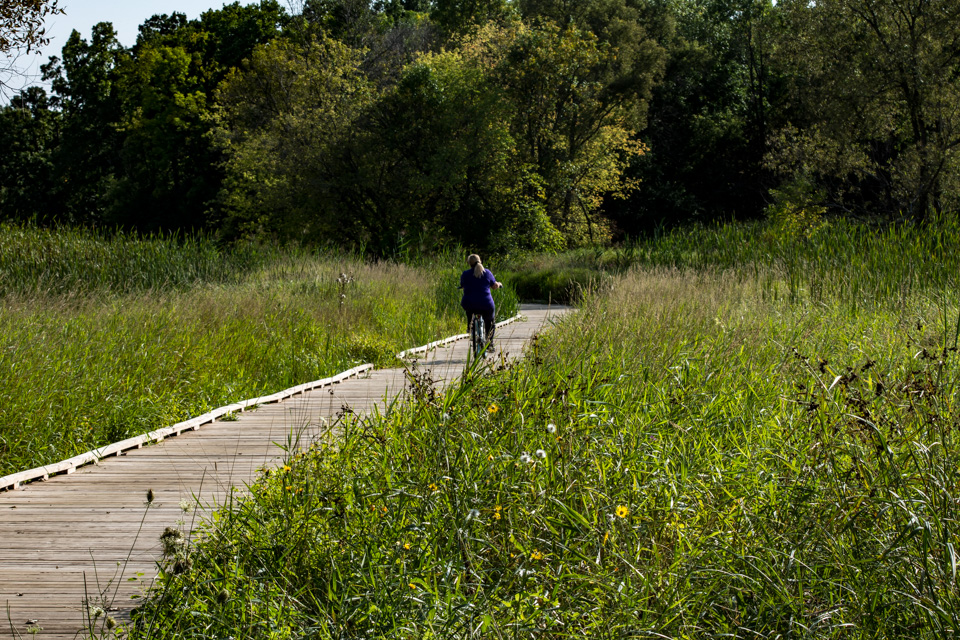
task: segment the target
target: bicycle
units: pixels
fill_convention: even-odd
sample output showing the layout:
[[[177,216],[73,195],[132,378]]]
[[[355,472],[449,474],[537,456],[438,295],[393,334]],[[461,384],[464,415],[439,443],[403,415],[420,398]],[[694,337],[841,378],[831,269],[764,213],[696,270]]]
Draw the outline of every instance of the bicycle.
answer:
[[[476,313],[472,315],[470,322],[470,330],[471,352],[476,360],[482,357],[487,346],[485,330],[485,324],[482,315]]]

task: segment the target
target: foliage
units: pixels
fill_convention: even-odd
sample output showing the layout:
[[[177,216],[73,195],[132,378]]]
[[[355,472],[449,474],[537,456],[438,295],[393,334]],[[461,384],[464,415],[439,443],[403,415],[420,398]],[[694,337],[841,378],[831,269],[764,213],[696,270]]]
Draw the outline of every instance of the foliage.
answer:
[[[957,46],[960,11],[948,0],[831,0],[823,2],[752,0],[525,0],[514,2],[495,0],[296,0],[283,7],[275,0],[246,5],[235,2],[191,20],[178,13],[149,17],[133,47],[121,48],[109,23],[97,25],[87,40],[76,33],[43,71],[53,90],[45,99],[34,89],[18,97],[19,116],[3,107],[5,161],[0,161],[0,214],[4,219],[129,229],[214,232],[227,242],[257,237],[311,245],[346,244],[386,257],[427,238],[436,252],[454,243],[499,252],[597,246],[687,223],[762,218],[769,205],[802,183],[827,215],[890,220],[954,215],[959,205]],[[247,130],[243,114],[252,110],[274,115]],[[258,82],[269,88],[271,99],[260,94]]]
[[[0,147],[6,151],[0,156],[0,219],[22,220],[37,216],[41,212],[49,213],[57,208],[56,196],[53,192],[57,170],[54,164],[54,157],[60,142],[62,120],[57,112],[50,108],[50,99],[43,89],[34,87],[25,90],[15,97],[10,105],[0,109]]]
[[[663,81],[654,87],[644,139],[650,150],[632,166],[628,175],[642,180],[642,187],[622,205],[614,203],[607,209],[620,228],[629,235],[650,233],[658,226],[672,226],[696,220],[756,218],[768,186],[762,164],[771,125],[775,127],[783,116],[775,111],[780,91],[777,73],[768,60],[777,39],[772,3],[755,0],[690,0],[675,3],[676,10],[664,18],[669,23],[664,44],[669,54]]]
[[[24,47],[29,51],[42,46],[48,41],[43,28],[43,21],[48,17],[63,13],[63,8],[59,6],[59,0],[3,0],[0,4],[0,52],[6,53]]]
[[[445,32],[452,35],[461,35],[466,34],[492,21],[497,21],[506,18],[511,12],[510,3],[505,0],[434,0],[430,16],[433,21]]]
[[[360,53],[339,42],[322,35],[301,47],[291,41],[278,41],[256,49],[246,70],[231,72],[219,91],[219,109],[215,115],[217,143],[226,155],[227,182],[221,194],[227,230],[231,236],[276,237],[289,240],[319,243],[326,239],[343,247],[343,235],[358,223],[352,213],[336,207],[336,147],[352,133],[350,127],[360,110],[371,101],[371,89],[359,71]]]
[[[278,36],[284,13],[276,0],[262,0],[259,4],[243,7],[238,2],[202,14],[199,20],[187,23],[176,18],[171,26],[159,21],[152,29],[143,29],[127,65],[120,71],[123,114],[118,123],[123,139],[120,170],[111,192],[112,222],[146,231],[171,228],[187,231],[207,229],[217,220],[215,202],[224,176],[218,165],[222,158],[211,142],[209,118],[213,91],[228,73],[250,55],[253,48]]]
[[[365,223],[371,241],[390,242],[395,238],[429,230],[436,240],[480,247],[500,246],[550,249],[562,244],[562,237],[545,213],[537,175],[521,165],[508,126],[509,112],[502,91],[491,76],[488,57],[502,55],[498,48],[511,35],[498,30],[484,30],[461,54],[450,52],[424,56],[404,70],[396,87],[379,101],[372,113],[370,128],[351,148],[351,157],[360,169],[361,181],[345,194]],[[370,151],[388,149],[388,155]]]
[[[44,69],[44,77],[51,82],[62,117],[62,135],[51,159],[56,171],[48,188],[57,195],[57,202],[61,203],[61,210],[39,211],[41,219],[63,223],[95,226],[107,222],[107,195],[116,170],[121,139],[117,134],[115,124],[120,116],[117,94],[116,70],[125,54],[116,38],[116,33],[110,23],[98,23],[92,28],[90,41],[83,39],[77,30],[72,32],[62,50],[62,59],[53,58]]]
[[[794,240],[802,238],[808,239],[814,234],[822,230],[827,223],[824,219],[827,209],[818,204],[821,200],[818,193],[808,183],[800,182],[785,185],[782,190],[771,190],[771,195],[774,199],[773,203],[767,207],[767,216],[772,220],[775,231]]]
[[[960,117],[956,108],[960,96],[955,43],[960,34],[960,7],[950,1],[831,0],[817,3],[789,2],[777,4],[794,39],[784,40],[779,57],[793,75],[792,89],[799,106],[797,120],[805,125],[798,135],[782,138],[772,161],[786,171],[801,171],[805,168],[792,157],[799,154],[812,165],[811,177],[832,187],[828,195],[833,206],[846,206],[892,214],[903,214],[921,221],[928,214],[956,208],[951,192],[959,169],[955,152],[960,140]],[[833,152],[819,158],[813,149],[832,148]],[[855,154],[855,163],[837,161]]]
[[[534,169],[543,181],[546,211],[551,221],[564,235],[568,246],[602,242],[608,235],[603,221],[595,216],[604,196],[623,197],[637,186],[621,176],[631,158],[644,154],[644,147],[634,136],[630,126],[630,109],[636,96],[628,92],[619,93],[611,90],[610,68],[618,58],[613,50],[603,45],[590,33],[575,28],[546,23],[520,33],[497,72],[515,113],[511,128],[522,162]],[[646,69],[646,74],[653,75],[656,69]]]

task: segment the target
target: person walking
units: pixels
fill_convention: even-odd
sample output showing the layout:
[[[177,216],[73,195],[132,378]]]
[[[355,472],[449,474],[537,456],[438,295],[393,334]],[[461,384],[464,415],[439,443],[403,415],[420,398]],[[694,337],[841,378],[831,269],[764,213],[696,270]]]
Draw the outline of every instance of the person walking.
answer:
[[[493,340],[496,327],[495,320],[496,306],[490,291],[497,289],[502,286],[491,271],[483,266],[478,254],[470,254],[467,259],[468,269],[461,274],[460,281],[460,287],[463,291],[461,306],[466,313],[468,330],[472,319],[474,315],[480,315],[483,319],[487,345],[486,353],[491,354],[493,350]]]

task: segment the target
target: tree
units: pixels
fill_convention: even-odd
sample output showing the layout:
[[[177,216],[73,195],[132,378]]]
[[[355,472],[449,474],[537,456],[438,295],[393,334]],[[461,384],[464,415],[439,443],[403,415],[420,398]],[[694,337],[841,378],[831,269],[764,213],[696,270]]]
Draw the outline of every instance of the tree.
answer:
[[[63,9],[59,7],[59,0],[0,0],[0,52],[5,54],[23,48],[29,52],[45,45],[49,42],[43,27],[44,20],[49,16],[63,13]]]
[[[770,67],[770,57],[778,35],[772,3],[767,0],[681,0],[671,4],[669,18],[673,34],[664,41],[670,55],[662,82],[654,89],[646,127],[642,134],[650,150],[631,169],[631,175],[642,180],[644,186],[613,213],[624,232],[637,235],[659,226],[734,217],[741,219],[760,216],[765,202],[768,176],[762,169],[772,122],[775,127],[783,118],[776,108],[780,101],[780,78]]]
[[[174,46],[157,41],[151,41],[137,48],[136,56],[126,60],[121,72],[119,92],[124,110],[117,127],[122,139],[118,172],[110,191],[111,200],[110,221],[120,226],[147,231],[178,229],[197,230],[207,226],[206,210],[217,192],[221,177],[216,167],[217,157],[204,137],[209,128],[204,119],[209,110],[204,84],[210,71],[206,59],[190,50],[199,45],[191,42]],[[187,38],[200,40],[203,35],[193,32]]]
[[[51,222],[55,212],[61,209],[57,202],[58,195],[55,186],[55,168],[53,164],[53,155],[59,143],[61,119],[59,111],[52,109],[49,98],[42,88],[32,86],[13,98],[10,105],[0,108],[0,149],[5,150],[0,156],[0,220]]]
[[[475,30],[489,21],[502,19],[510,13],[510,4],[504,0],[436,0],[430,14],[431,18],[449,37],[463,35]]]
[[[198,20],[188,21],[180,14],[153,17],[141,26],[139,40],[120,70],[120,96],[124,113],[117,125],[123,137],[120,156],[120,169],[110,190],[112,223],[147,231],[166,229],[198,230],[212,226],[216,218],[217,197],[223,183],[222,154],[210,141],[211,120],[210,113],[215,89],[233,67],[237,67],[258,46],[277,38],[287,17],[276,0],[265,0],[243,7],[238,1],[204,13]]]
[[[349,134],[357,114],[370,100],[370,88],[359,70],[363,54],[322,34],[305,46],[283,39],[256,48],[246,68],[230,72],[218,92],[214,134],[217,146],[225,155],[226,177],[221,195],[225,232],[232,236],[269,236],[295,242],[319,242],[336,239],[340,240],[356,226],[350,218],[355,212],[338,209],[334,189],[339,176],[335,168],[336,149]]]
[[[117,153],[120,143],[116,125],[120,118],[120,106],[117,96],[117,68],[125,54],[117,39],[112,24],[104,22],[93,26],[89,42],[74,30],[62,50],[62,59],[53,59],[44,68],[44,77],[51,82],[63,117],[61,142],[55,152],[53,161],[56,168],[56,190],[62,194],[63,209],[54,215],[62,223],[85,224],[101,224],[106,221],[107,191],[113,180],[119,159]]]
[[[542,180],[548,215],[570,245],[599,242],[607,237],[607,228],[598,211],[605,197],[626,195],[636,185],[622,178],[630,159],[642,155],[645,147],[636,139],[634,125],[638,123],[649,86],[657,72],[656,67],[647,69],[645,74],[635,67],[629,71],[638,78],[628,88],[618,83],[624,67],[618,50],[599,42],[595,35],[572,26],[561,27],[548,22],[521,32],[498,66],[499,79],[512,106],[512,135],[516,138],[522,165],[533,167]]]
[[[377,250],[389,253],[391,242],[428,233],[433,245],[454,242],[487,249],[556,249],[563,244],[562,236],[546,215],[540,180],[533,168],[522,163],[510,130],[512,107],[482,50],[501,34],[489,25],[461,50],[425,55],[404,70],[396,88],[383,96],[373,109],[367,129],[348,152],[361,180],[347,195],[354,211],[362,211],[366,230]],[[494,58],[503,53],[493,50]]]
[[[11,59],[24,50],[28,54],[46,45],[49,41],[43,26],[46,17],[63,13],[63,9],[59,6],[59,0],[0,0],[0,56],[8,60],[0,70],[0,90],[5,90],[10,77],[16,72]]]
[[[819,0],[815,4],[800,0],[784,0],[776,5],[788,24],[778,60],[793,78],[794,122],[779,132],[776,147],[769,159],[770,166],[795,180],[815,185],[814,193],[836,209],[884,212],[923,220],[928,214],[958,207],[956,191],[960,173],[960,5],[953,0]]]

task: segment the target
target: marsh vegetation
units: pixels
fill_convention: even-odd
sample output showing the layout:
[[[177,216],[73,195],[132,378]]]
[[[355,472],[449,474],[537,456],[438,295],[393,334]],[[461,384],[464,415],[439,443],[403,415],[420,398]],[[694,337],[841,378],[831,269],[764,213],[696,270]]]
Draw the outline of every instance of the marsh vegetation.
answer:
[[[345,420],[342,439],[294,455],[283,468],[266,472],[251,494],[220,512],[190,552],[191,570],[179,575],[166,564],[153,598],[137,615],[138,637],[414,638],[653,637],[945,637],[959,629],[956,574],[960,499],[960,449],[957,442],[958,316],[956,252],[928,255],[945,237],[937,229],[847,233],[841,228],[786,240],[780,228],[716,230],[715,236],[742,239],[736,250],[680,235],[637,249],[636,263],[582,293],[580,311],[537,339],[525,360],[487,375],[468,375],[455,390],[418,384],[405,405],[386,415]],[[687,256],[688,263],[650,261],[655,255]],[[721,249],[735,260],[706,259]]]
[[[463,330],[456,288],[458,259],[442,257],[421,266],[367,261],[349,254],[318,254],[253,245],[222,249],[209,239],[141,238],[4,226],[0,236],[0,476],[68,458],[91,449],[181,421],[220,406],[329,376],[361,363],[398,364],[395,353]],[[516,302],[506,290],[501,298],[502,313],[510,313]]]

